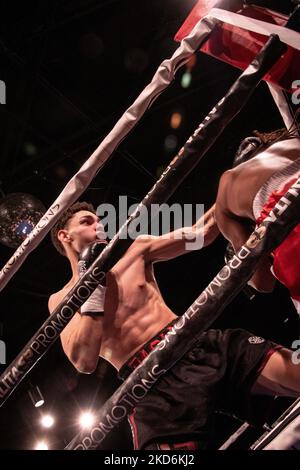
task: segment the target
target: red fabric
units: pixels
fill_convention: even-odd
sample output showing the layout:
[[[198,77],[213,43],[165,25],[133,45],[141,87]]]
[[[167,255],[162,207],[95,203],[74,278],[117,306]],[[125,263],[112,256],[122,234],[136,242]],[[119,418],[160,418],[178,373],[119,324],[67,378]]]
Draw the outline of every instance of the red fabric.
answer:
[[[300,258],[300,224],[298,224],[273,253],[274,257],[273,269],[275,275],[280,282],[287,287],[292,298],[300,301],[300,268],[299,264]],[[297,179],[296,177],[290,181],[280,190],[272,193],[269,198],[262,211],[260,216],[257,221],[258,224],[264,220],[279,200],[287,191]]]
[[[136,430],[135,415],[136,411],[135,410],[129,415],[128,419],[131,426],[131,429],[133,438],[134,450],[138,450],[139,448],[138,437],[137,428]]]
[[[169,450],[188,450],[186,451],[198,450],[199,448],[199,446],[197,442],[195,441],[187,441],[189,442],[175,443],[161,443],[157,444],[157,445],[160,450],[164,450],[168,451]]]
[[[202,47],[200,51],[217,58],[243,70],[247,67],[263,46],[267,42],[268,37],[263,35],[254,33],[228,24],[221,24],[215,27],[210,37]],[[300,52],[289,46],[287,51],[264,78],[266,80],[278,85],[288,91],[292,91],[292,82],[300,78]],[[198,21],[210,11],[212,7],[216,4],[216,0],[199,0],[175,36],[175,40],[179,41],[189,34]],[[282,14],[254,6],[247,6],[239,14],[249,17],[258,19],[265,22],[282,26],[286,24],[288,17]]]
[[[279,345],[277,345],[270,349],[264,357],[259,367],[256,372],[256,376],[255,381],[252,382],[255,383],[258,378],[261,374],[263,370],[267,364],[272,355],[276,352],[283,348],[283,346]]]

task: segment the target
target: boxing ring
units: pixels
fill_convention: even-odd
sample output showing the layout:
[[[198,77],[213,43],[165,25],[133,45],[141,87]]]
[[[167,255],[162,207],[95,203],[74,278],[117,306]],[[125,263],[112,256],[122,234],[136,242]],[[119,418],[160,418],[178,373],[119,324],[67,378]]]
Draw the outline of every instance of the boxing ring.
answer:
[[[225,95],[214,107],[165,170],[161,176],[120,230],[86,272],[0,377],[0,408],[27,374],[50,348],[80,307],[92,293],[107,273],[125,252],[133,241],[122,236],[128,229],[133,220],[137,219],[143,209],[165,202],[199,162],[227,126],[247,102],[255,88],[287,51],[288,47],[295,47],[296,33],[279,26],[275,35],[269,35],[268,27],[264,30],[266,43]],[[276,248],[300,221],[300,177],[281,199],[261,225],[256,228],[240,251],[225,265],[185,313],[178,320],[156,348],[116,391],[97,414],[96,423],[89,431],[83,431],[74,437],[65,449],[88,450],[99,448],[106,435],[127,416],[144,397],[161,375],[165,373],[186,353],[240,291],[251,277],[262,255]],[[183,39],[171,59],[163,62],[149,84],[75,176],[71,180],[34,229],[0,272],[0,289],[4,288],[32,250],[38,245],[58,219],[63,211],[78,199],[94,177],[111,157],[113,151],[127,135],[158,96],[171,82],[179,68],[184,65],[192,54],[206,43],[217,24],[233,21],[243,1],[230,1],[232,12],[222,10],[222,0],[218,4],[220,12],[212,10],[197,23],[188,36]],[[288,128],[293,121],[283,94],[277,86],[270,85],[271,93]],[[156,214],[151,210],[152,217]]]

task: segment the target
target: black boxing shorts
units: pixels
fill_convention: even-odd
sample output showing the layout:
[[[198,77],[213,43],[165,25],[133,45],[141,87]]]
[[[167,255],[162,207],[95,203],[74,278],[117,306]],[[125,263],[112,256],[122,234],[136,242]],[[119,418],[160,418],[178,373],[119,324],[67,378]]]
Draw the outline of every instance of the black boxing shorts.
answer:
[[[220,331],[216,330],[208,330],[201,335],[195,346],[180,359],[167,373],[160,377],[155,385],[133,411],[129,418],[135,449],[182,449],[189,450],[209,448],[213,430],[214,412],[220,410],[231,413],[251,422],[250,391],[260,373],[270,357],[279,346],[241,329]],[[158,343],[172,326],[172,323],[160,332],[131,357],[119,371],[119,377],[124,380],[142,361]]]

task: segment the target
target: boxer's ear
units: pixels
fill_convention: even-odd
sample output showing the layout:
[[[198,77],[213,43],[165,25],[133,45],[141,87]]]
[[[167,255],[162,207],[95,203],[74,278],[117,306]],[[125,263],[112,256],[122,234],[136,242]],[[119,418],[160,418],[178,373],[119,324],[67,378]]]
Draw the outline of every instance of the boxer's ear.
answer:
[[[58,231],[57,236],[58,240],[61,242],[67,242],[67,243],[71,241],[71,238],[67,230],[63,229],[62,229]]]

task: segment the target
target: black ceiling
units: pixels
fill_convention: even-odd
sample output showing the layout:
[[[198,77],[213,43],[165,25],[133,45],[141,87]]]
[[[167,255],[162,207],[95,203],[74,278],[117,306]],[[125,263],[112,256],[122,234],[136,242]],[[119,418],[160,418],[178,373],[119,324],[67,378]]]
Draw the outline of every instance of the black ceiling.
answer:
[[[7,104],[0,107],[0,188],[3,195],[15,192],[33,193],[48,208],[69,180],[151,79],[160,62],[171,55],[177,46],[172,38],[197,0],[51,0],[18,2],[12,0],[1,2],[0,57],[0,79],[6,82]],[[87,199],[97,205],[101,202],[116,203],[119,195],[127,195],[132,203],[139,201],[157,178],[161,168],[167,165],[173,154],[164,147],[164,138],[172,132],[178,139],[178,150],[208,112],[226,92],[240,72],[205,55],[199,53],[190,88],[184,89],[180,85],[181,70],[176,81],[158,100],[131,134],[121,145],[110,162],[96,178],[81,199]],[[67,264],[56,252],[47,237],[27,261],[1,294],[0,316],[3,328],[2,337],[7,346],[7,363],[11,361],[47,317],[47,297],[65,283],[69,274]],[[207,208],[215,198],[219,176],[229,166],[241,139],[256,129],[267,131],[283,126],[266,86],[263,82],[237,119],[230,125],[199,166],[175,194],[171,201],[182,203],[204,203]],[[47,408],[60,415],[60,423],[49,437],[53,447],[62,448],[75,431],[70,414],[75,412],[84,400],[91,399],[99,387],[99,377],[79,377],[68,364],[58,343],[30,374],[30,380],[39,385],[46,397]],[[157,266],[157,277],[167,303],[179,314],[185,310],[222,265],[224,241],[220,238],[213,246],[203,251]],[[218,326],[241,326],[289,345],[294,338],[297,321],[286,291],[279,286],[273,295],[258,297],[251,302],[241,294],[219,319]],[[27,381],[10,398],[0,411],[0,425],[7,429],[0,442],[0,448],[32,448],[34,440],[39,436],[38,413],[31,405],[27,393]],[[113,371],[104,364],[101,373],[112,386],[101,387],[97,399],[103,400],[117,384]],[[179,130],[170,132],[170,115],[178,110],[183,114],[183,123]],[[259,2],[280,9],[288,14],[292,9],[292,2]],[[123,429],[107,445],[127,448]],[[1,266],[12,256],[12,250],[0,245]]]

